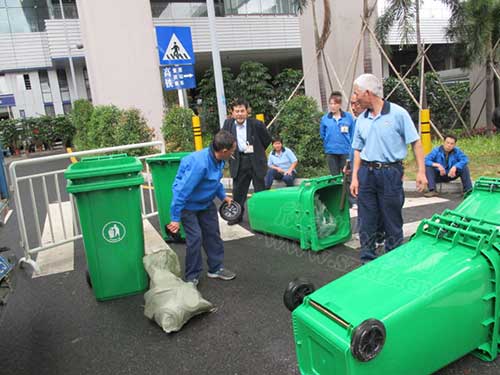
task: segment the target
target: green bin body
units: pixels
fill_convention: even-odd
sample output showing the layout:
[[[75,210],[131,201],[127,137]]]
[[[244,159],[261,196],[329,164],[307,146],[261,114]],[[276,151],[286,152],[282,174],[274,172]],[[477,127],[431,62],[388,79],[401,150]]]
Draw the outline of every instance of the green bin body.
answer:
[[[81,226],[90,279],[97,300],[105,300],[143,292],[148,286],[148,280],[142,261],[144,254],[144,240],[141,210],[140,185],[145,181],[141,174],[142,164],[137,158],[129,157],[125,154],[85,158],[79,162],[69,166],[65,173],[65,178],[68,179],[67,191],[75,195]]]
[[[448,210],[422,221],[414,237],[408,242],[387,254],[339,278],[305,297],[303,303],[293,311],[292,316],[297,355],[301,375],[423,375],[430,374],[469,353],[488,361],[494,360],[498,355],[500,328],[500,237],[498,228],[500,224],[500,179],[481,179],[476,182],[473,192],[454,211]],[[385,342],[376,356],[368,361],[357,359],[355,335],[369,337],[368,331],[360,332],[359,325],[371,319],[382,322],[386,333]]]
[[[146,161],[150,167],[154,186],[154,190],[161,230],[162,235],[165,241],[172,240],[165,230],[165,226],[170,223],[170,208],[172,200],[172,187],[182,158],[190,154],[190,152],[179,152],[160,155],[146,159]],[[182,239],[185,239],[185,232],[181,225],[180,235]]]
[[[302,249],[307,250],[319,251],[349,240],[352,236],[350,223],[349,206],[346,198],[344,208],[340,211],[340,204],[343,186],[341,176],[326,176],[314,179],[304,180],[300,186],[269,190],[256,193],[248,200],[248,213],[250,225],[253,230],[299,241]],[[330,213],[334,217],[337,228],[333,234],[322,238],[318,234],[315,213],[315,194],[324,203]]]

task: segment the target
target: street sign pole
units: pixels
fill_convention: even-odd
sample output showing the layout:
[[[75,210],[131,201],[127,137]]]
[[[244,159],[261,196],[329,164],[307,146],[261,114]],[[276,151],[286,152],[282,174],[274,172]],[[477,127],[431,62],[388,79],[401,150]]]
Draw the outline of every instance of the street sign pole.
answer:
[[[216,21],[214,4],[213,0],[207,0],[207,9],[211,42],[212,56],[214,72],[218,110],[220,126],[222,128],[227,113],[226,106],[226,101],[224,92],[224,88],[219,50],[218,47],[216,32]]]
[[[179,107],[184,108],[186,107],[186,104],[184,100],[184,90],[177,90],[178,94],[179,103]]]

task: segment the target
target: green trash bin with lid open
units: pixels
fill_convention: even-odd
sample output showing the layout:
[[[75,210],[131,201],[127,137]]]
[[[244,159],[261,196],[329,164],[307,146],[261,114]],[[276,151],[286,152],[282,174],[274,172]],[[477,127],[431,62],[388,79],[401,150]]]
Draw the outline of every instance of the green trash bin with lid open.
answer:
[[[96,299],[105,300],[142,292],[148,287],[148,279],[142,261],[144,254],[144,239],[141,209],[140,186],[144,181],[142,174],[142,164],[137,158],[120,154],[116,155],[83,158],[80,162],[70,165],[65,172],[65,177],[68,181],[67,191],[75,196],[80,220],[90,279]]]
[[[154,187],[155,198],[157,206],[162,236],[165,241],[169,242],[174,240],[166,230],[166,225],[170,223],[170,207],[172,199],[172,187],[182,158],[190,154],[190,152],[178,152],[159,155],[146,159],[146,161],[151,169],[151,173],[153,181]],[[180,239],[185,239],[185,235],[184,230],[181,225],[180,235]]]
[[[341,207],[343,183],[342,176],[326,176],[318,178],[305,180],[299,186],[269,190],[256,193],[247,201],[250,226],[253,230],[300,241],[301,248],[305,250],[310,249],[314,251],[319,251],[349,240],[352,234],[350,225],[349,206],[347,202]]]

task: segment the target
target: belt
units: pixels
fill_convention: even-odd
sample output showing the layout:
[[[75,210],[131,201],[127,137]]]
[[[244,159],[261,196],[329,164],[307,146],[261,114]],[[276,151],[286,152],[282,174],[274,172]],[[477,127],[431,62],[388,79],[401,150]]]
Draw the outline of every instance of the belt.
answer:
[[[402,161],[390,162],[378,162],[376,161],[370,162],[362,160],[361,163],[364,166],[366,166],[370,168],[375,169],[389,168],[397,166],[402,166]]]
[[[239,156],[242,157],[249,157],[251,154],[243,152],[239,152]]]

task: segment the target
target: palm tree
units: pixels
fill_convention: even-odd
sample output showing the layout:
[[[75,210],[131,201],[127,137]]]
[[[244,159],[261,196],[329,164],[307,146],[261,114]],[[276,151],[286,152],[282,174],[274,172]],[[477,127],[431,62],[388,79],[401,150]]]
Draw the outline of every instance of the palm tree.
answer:
[[[480,64],[484,66],[486,74],[486,105],[487,125],[491,125],[491,114],[493,113],[494,99],[494,81],[492,66],[500,67],[500,48],[498,47],[500,38],[500,0],[468,0],[460,3],[452,14],[447,32],[448,37],[458,43],[457,48],[457,52],[465,58],[466,62],[469,67],[474,64]],[[499,103],[498,92],[495,99],[497,106]]]

